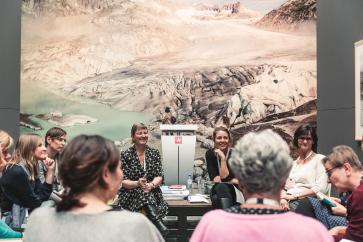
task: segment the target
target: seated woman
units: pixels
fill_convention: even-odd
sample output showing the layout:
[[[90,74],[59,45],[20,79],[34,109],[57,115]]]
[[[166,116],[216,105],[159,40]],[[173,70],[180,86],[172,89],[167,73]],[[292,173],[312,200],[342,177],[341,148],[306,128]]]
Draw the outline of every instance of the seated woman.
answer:
[[[2,130],[0,130],[0,173],[2,172],[6,165],[9,160],[10,160],[11,156],[9,152],[9,150],[13,144],[13,140],[11,136],[6,132]],[[0,220],[0,238],[21,238],[22,234],[11,229],[4,221]],[[3,193],[2,192],[0,188],[0,203],[2,203],[4,199]]]
[[[215,148],[207,150],[205,157],[207,165],[207,168],[210,179],[216,183],[212,189],[211,200],[214,208],[227,208],[237,203],[237,194],[239,198],[242,197],[240,191],[236,187],[238,184],[237,178],[236,180],[229,166],[228,162],[230,157],[232,153],[232,149],[230,147],[231,142],[231,138],[229,130],[222,126],[215,128],[213,133],[214,147]],[[238,202],[243,202],[240,198]]]
[[[327,176],[323,165],[321,161],[325,157],[322,155],[317,153],[317,139],[316,130],[310,124],[306,124],[299,127],[294,134],[293,144],[297,149],[299,156],[294,162],[286,184],[285,188],[282,192],[281,201],[281,206],[286,209],[290,209],[295,210],[302,198],[316,196],[317,191],[326,194],[328,191],[328,187]]]
[[[51,193],[55,166],[54,161],[46,157],[46,149],[43,144],[41,137],[35,134],[25,134],[20,136],[19,140],[16,145],[14,155],[6,166],[0,180],[0,184],[4,197],[4,201],[1,205],[1,210],[7,224],[14,229],[21,229],[21,225],[23,224],[27,208],[30,212],[35,208],[39,207],[43,201],[48,200]],[[44,184],[38,179],[37,160],[44,160],[48,170],[48,172]]]
[[[231,241],[235,242],[250,241],[256,241],[260,242],[271,241],[278,241],[313,242],[317,241],[324,242],[332,241],[331,237],[328,233],[327,229],[316,220],[291,212],[282,209],[279,202],[282,187],[285,183],[292,165],[292,161],[289,148],[279,135],[270,130],[265,130],[258,133],[250,133],[245,135],[236,145],[230,161],[231,166],[242,190],[246,200],[242,205],[236,205],[224,210],[213,210],[204,215],[195,230],[190,241],[192,242],[207,241]]]
[[[56,202],[60,201],[60,195],[62,188],[58,175],[58,164],[59,156],[61,152],[64,148],[66,143],[67,135],[66,131],[60,128],[56,127],[52,127],[46,132],[45,139],[45,145],[47,150],[46,152],[48,157],[54,160],[55,164],[55,174],[53,184],[53,191],[50,197],[50,199]],[[42,182],[44,182],[47,173],[47,169],[43,161],[38,161],[39,177]]]
[[[112,208],[107,205],[107,201],[113,198],[117,193],[122,181],[122,171],[120,166],[119,153],[113,142],[97,135],[80,135],[73,139],[64,150],[60,157],[59,164],[59,174],[65,190],[62,201],[56,205],[56,208],[51,208],[43,207],[36,210],[30,215],[24,237],[24,242],[61,242],[65,241],[69,242],[84,241],[92,242],[105,241],[145,241],[145,237],[149,241],[163,241],[162,237],[155,227],[141,214],[124,211],[112,211]]]
[[[363,241],[363,167],[354,151],[348,146],[341,145],[333,148],[332,150],[323,161],[330,182],[341,192],[352,192],[347,201],[347,214],[348,226],[346,227],[341,226],[331,229],[330,232],[334,237],[335,241],[339,241],[343,238],[354,241]]]
[[[161,220],[167,215],[167,205],[163,198],[160,186],[163,179],[163,171],[160,154],[158,150],[151,148],[147,146],[148,136],[148,131],[146,126],[143,123],[133,124],[131,131],[132,142],[135,144],[121,154],[121,160],[123,164],[124,178],[119,194],[119,205],[123,208],[132,211],[137,211],[144,210],[147,216],[155,225],[163,235],[167,234],[168,230]]]

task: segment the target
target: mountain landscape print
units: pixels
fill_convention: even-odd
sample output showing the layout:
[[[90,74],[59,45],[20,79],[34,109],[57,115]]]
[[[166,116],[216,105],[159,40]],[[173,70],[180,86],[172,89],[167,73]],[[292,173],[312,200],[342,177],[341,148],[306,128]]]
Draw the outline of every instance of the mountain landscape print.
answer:
[[[48,128],[56,125],[65,128],[71,136],[81,133],[98,133],[116,141],[121,148],[129,144],[130,129],[133,122],[144,122],[150,127],[150,144],[160,148],[160,124],[165,108],[170,107],[179,124],[198,124],[196,158],[202,158],[206,149],[212,145],[212,130],[223,122],[228,122],[235,142],[247,132],[268,128],[275,129],[287,142],[291,141],[294,130],[301,124],[309,122],[316,123],[316,0],[242,0],[238,1],[148,0],[23,0],[22,9],[21,106],[21,131],[44,134]]]

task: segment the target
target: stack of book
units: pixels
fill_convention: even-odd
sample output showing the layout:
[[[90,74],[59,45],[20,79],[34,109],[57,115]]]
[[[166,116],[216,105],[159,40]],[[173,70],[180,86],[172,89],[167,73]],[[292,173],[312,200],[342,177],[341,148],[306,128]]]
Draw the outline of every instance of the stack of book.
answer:
[[[163,185],[165,186],[161,186],[162,193],[165,200],[182,200],[189,196],[189,190],[187,190],[185,185],[173,185],[167,186]]]

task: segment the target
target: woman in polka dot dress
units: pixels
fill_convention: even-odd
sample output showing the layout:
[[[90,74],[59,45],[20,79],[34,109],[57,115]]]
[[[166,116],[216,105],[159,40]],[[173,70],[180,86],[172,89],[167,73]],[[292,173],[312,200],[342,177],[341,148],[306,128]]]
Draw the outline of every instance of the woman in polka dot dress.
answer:
[[[163,179],[163,171],[160,154],[158,150],[147,146],[148,136],[148,131],[146,126],[141,123],[132,125],[131,134],[133,145],[125,151],[121,153],[121,158],[124,175],[124,179],[119,194],[119,205],[123,208],[132,211],[139,211],[144,210],[147,216],[155,225],[160,231],[164,235],[168,233],[168,230],[162,222],[162,218],[166,216],[167,212],[167,205],[163,198],[160,186]]]

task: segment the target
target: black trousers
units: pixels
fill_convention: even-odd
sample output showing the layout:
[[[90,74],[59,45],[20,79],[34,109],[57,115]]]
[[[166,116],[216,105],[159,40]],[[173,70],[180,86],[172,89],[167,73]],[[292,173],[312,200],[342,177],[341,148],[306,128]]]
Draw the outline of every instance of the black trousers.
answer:
[[[300,200],[295,210],[295,212],[309,217],[315,218],[315,215],[314,210],[308,198],[304,198]]]
[[[220,206],[220,202],[221,198],[228,198],[233,206],[234,205],[236,204],[236,196],[234,188],[234,185],[229,183],[216,183],[211,190],[211,195],[212,207],[217,209],[221,208]]]

